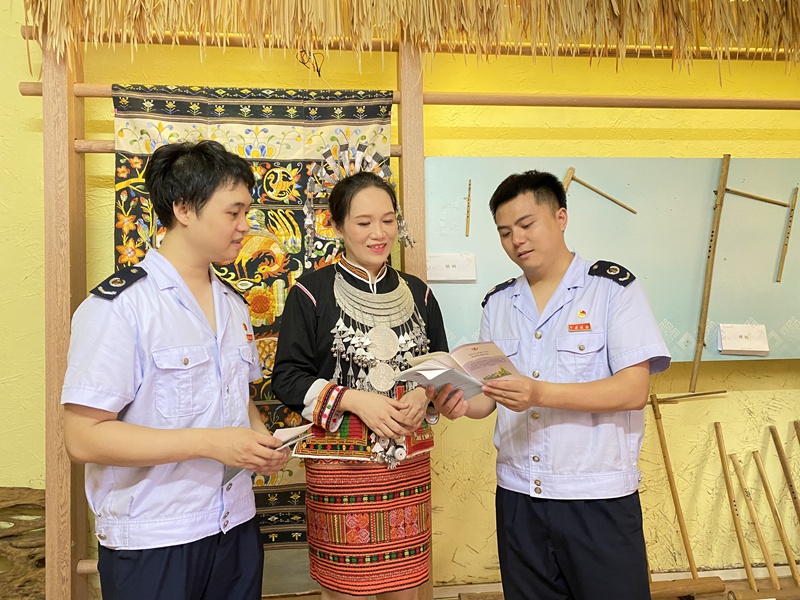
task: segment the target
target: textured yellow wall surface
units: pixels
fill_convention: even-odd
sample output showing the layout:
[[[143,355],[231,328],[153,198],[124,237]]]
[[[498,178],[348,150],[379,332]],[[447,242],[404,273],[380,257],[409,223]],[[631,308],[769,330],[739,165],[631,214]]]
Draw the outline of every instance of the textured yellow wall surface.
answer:
[[[42,135],[41,100],[21,97],[17,89],[18,82],[31,80],[24,41],[20,38],[19,29],[24,22],[21,1],[0,4],[0,53],[3,57],[0,79],[0,260],[0,486],[44,487],[44,291]],[[40,54],[38,46],[32,44],[30,48],[34,77],[38,77],[40,70]]]
[[[28,73],[25,43],[18,37],[19,25],[24,22],[21,1],[0,9],[0,50],[4,58],[0,113],[0,169],[3,185],[0,213],[0,486],[44,486],[44,416],[43,399],[44,323],[42,153],[41,99],[19,97],[17,82],[38,78],[41,54],[35,44],[29,46],[34,76]],[[427,156],[554,156],[721,157],[800,157],[800,115],[782,111],[446,107],[430,106],[425,109],[425,150]],[[800,531],[767,429],[774,423],[783,438],[796,479],[800,480],[800,447],[790,422],[800,418],[800,361],[763,361],[705,363],[697,390],[728,389],[727,395],[662,407],[672,460],[699,567],[718,568],[741,564],[725,497],[712,422],[722,421],[729,452],[739,453],[777,563],[784,562],[750,454],[754,449],[762,452],[795,551],[800,555]],[[700,61],[680,69],[667,59],[611,59],[507,57],[478,61],[473,57],[440,56],[425,65],[425,90],[565,94],[765,97],[800,98],[800,70],[767,60],[723,63]],[[331,52],[322,64],[322,79],[298,63],[293,52],[253,53],[241,50],[208,49],[201,61],[198,48],[142,48],[132,54],[129,47],[88,49],[84,74],[87,82],[280,87],[395,88],[395,56],[364,55],[360,68],[350,55]],[[434,460],[434,578],[440,584],[498,581],[494,531],[494,451],[491,445],[492,419],[439,424]],[[648,407],[648,429],[642,456],[642,500],[652,569],[663,571],[686,569],[651,413]],[[88,155],[87,162],[87,282],[91,287],[113,270],[113,161],[111,156]],[[87,138],[112,139],[112,106],[109,99],[87,99],[86,108]],[[691,365],[680,364],[654,379],[654,390],[662,395],[687,391]],[[762,560],[750,524],[745,525],[754,563]],[[800,260],[800,241],[794,240],[787,260]]]

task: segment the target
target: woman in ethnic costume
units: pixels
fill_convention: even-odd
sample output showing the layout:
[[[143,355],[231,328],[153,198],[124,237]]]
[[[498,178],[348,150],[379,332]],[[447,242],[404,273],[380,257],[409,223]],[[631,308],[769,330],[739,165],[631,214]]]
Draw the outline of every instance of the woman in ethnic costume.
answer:
[[[272,378],[273,393],[285,404],[313,423],[313,435],[297,445],[296,454],[305,458],[307,486],[307,528],[311,575],[323,588],[323,600],[375,595],[382,600],[414,600],[418,586],[427,580],[431,538],[430,469],[429,455],[433,442],[430,424],[439,415],[430,413],[424,388],[406,389],[394,382],[394,373],[406,367],[410,356],[448,349],[440,308],[428,287],[418,278],[396,271],[386,263],[398,234],[397,201],[393,188],[375,173],[361,172],[341,180],[332,190],[329,203],[334,229],[344,242],[345,254],[338,263],[300,277],[286,298]]]

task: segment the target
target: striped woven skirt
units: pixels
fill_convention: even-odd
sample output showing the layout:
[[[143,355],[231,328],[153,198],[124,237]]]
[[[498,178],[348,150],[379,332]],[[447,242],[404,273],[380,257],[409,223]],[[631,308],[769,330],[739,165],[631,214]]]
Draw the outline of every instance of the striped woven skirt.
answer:
[[[431,479],[429,454],[407,459],[391,470],[375,463],[330,463],[306,459],[306,475],[307,489],[306,504],[311,576],[323,587],[343,593],[366,596],[416,587],[428,579],[431,536]]]

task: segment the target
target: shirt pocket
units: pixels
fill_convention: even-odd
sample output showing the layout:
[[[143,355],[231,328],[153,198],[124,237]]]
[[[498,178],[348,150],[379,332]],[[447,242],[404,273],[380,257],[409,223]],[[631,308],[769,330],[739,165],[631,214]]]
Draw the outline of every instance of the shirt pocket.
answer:
[[[250,344],[238,346],[238,359],[235,366],[234,381],[235,389],[238,394],[237,399],[244,397],[249,399],[249,384],[255,367],[258,363],[258,356]]]
[[[153,359],[156,369],[154,389],[156,408],[163,417],[168,418],[186,417],[200,414],[207,410],[212,402],[210,372],[212,366],[208,350],[203,346],[182,346],[153,350]]]
[[[558,336],[556,340],[557,358],[557,382],[563,383],[592,381],[597,378],[596,373],[600,371],[607,360],[603,351],[605,347],[605,333],[569,333]]]
[[[494,339],[492,340],[500,349],[505,355],[511,358],[519,353],[519,349],[520,339],[508,338],[506,339]]]

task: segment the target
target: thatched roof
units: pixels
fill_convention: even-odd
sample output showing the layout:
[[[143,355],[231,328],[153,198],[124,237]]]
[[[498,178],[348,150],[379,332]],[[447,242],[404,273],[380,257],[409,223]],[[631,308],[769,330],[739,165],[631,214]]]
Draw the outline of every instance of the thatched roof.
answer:
[[[199,45],[240,45],[257,49],[272,48],[298,49],[351,47],[358,53],[374,46],[376,38],[389,47],[401,40],[408,41],[424,52],[468,52],[483,56],[533,49],[540,54],[575,53],[580,45],[584,54],[625,56],[633,47],[646,53],[662,47],[681,65],[704,52],[723,59],[730,50],[754,50],[795,63],[800,57],[800,0],[263,0],[25,0],[28,18],[37,29],[37,36],[61,55],[83,41],[151,43],[177,39],[173,31],[195,36]]]

